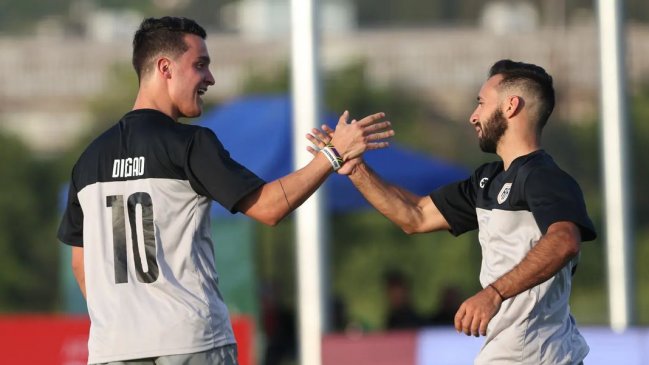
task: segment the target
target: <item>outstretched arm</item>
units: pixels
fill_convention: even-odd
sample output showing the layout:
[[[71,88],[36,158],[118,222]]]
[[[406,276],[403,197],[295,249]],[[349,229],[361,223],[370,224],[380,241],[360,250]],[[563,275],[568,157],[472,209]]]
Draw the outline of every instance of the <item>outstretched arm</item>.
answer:
[[[464,302],[460,307],[455,318],[455,326],[457,330],[469,335],[486,335],[487,325],[500,308],[503,301],[544,282],[552,277],[559,271],[573,258],[579,253],[581,234],[579,228],[572,222],[562,221],[550,225],[546,233],[517,266],[481,291]]]
[[[369,166],[365,164],[361,157],[350,161],[340,169],[339,173],[348,175],[355,186],[369,202],[380,212],[390,220],[399,226],[405,232],[409,234],[451,229],[448,223],[429,196],[418,196],[400,187],[388,183],[381,179]],[[321,130],[313,129],[311,134],[307,135],[307,139],[315,145],[321,148],[335,137],[335,132],[324,124]],[[317,151],[310,147],[306,149],[317,157]]]
[[[351,181],[367,200],[381,213],[397,225],[405,232],[409,234],[451,229],[448,223],[429,196],[419,196],[397,186],[388,183],[383,180],[364,162],[360,161],[349,174]]]
[[[332,163],[320,152],[316,157],[304,167],[286,176],[266,184],[240,201],[236,207],[241,212],[265,224],[275,225],[305,201],[325,180],[333,171]],[[336,137],[330,141],[339,153],[343,164],[359,156],[366,150],[384,148],[388,146],[388,142],[383,140],[392,136],[394,132],[390,127],[390,122],[383,120],[385,114],[379,113],[368,116],[357,122],[351,124],[347,123],[348,112],[344,112],[336,127]]]

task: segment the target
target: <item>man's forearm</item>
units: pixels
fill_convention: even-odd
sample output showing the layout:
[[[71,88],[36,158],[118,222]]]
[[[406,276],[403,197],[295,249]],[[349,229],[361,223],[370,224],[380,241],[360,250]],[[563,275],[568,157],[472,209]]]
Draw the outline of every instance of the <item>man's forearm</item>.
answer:
[[[319,154],[304,167],[294,172],[275,181],[275,183],[280,184],[280,188],[284,197],[280,200],[284,200],[288,209],[284,215],[289,214],[303,203],[319,188],[329,175],[333,173],[333,168],[329,161],[321,154]]]
[[[356,166],[354,170],[349,176],[352,182],[355,186],[368,201],[372,205],[381,213],[404,230],[407,233],[413,233],[418,232],[425,218],[423,209],[420,205],[421,198],[405,190],[385,182],[368,166],[362,162]]]
[[[314,193],[317,189],[334,170],[328,160],[323,156],[317,156],[304,167],[290,174],[266,184],[255,192],[246,197],[237,205],[237,209],[249,216],[265,224],[274,226],[299,206]]]
[[[76,276],[75,274],[75,278],[78,284],[83,297],[86,299],[86,294],[85,277],[83,276]]]
[[[548,280],[564,267],[579,252],[580,234],[578,228],[571,222],[558,222],[551,226],[548,231],[530,251],[521,262],[510,271],[492,283],[499,294],[505,299],[513,297],[522,292],[540,284]]]
[[[78,284],[84,298],[86,298],[85,274],[84,263],[84,258],[83,247],[72,247],[72,256],[71,265],[74,276]]]

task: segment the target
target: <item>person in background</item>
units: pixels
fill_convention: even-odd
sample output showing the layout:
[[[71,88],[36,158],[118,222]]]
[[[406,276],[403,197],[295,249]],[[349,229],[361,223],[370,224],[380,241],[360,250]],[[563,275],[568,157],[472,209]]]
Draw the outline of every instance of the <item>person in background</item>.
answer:
[[[453,326],[456,312],[458,307],[462,304],[462,293],[458,287],[451,285],[447,285],[441,290],[440,305],[430,319],[427,324],[433,326]]]
[[[388,306],[386,316],[386,329],[391,330],[414,329],[423,326],[425,323],[423,319],[416,311],[413,307],[410,284],[402,272],[394,270],[390,270],[385,273],[384,282]]]

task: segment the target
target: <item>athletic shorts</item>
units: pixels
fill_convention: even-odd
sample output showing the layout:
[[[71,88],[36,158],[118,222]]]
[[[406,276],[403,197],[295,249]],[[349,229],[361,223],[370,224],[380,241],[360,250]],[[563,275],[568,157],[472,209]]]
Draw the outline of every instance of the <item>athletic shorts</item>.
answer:
[[[105,363],[95,364],[98,365],[238,365],[237,355],[238,356],[236,344],[231,344],[202,352],[185,354],[172,355],[149,358],[137,359]]]

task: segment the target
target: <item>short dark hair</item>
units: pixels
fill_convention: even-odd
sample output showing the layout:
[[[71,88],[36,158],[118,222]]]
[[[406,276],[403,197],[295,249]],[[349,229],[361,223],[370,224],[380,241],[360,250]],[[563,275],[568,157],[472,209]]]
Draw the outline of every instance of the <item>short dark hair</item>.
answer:
[[[193,20],[182,17],[167,17],[158,18],[148,18],[143,20],[134,36],[133,43],[133,47],[132,64],[140,81],[143,74],[149,71],[151,59],[164,51],[175,57],[187,51],[188,47],[184,40],[184,34],[193,34],[205,39],[207,34],[204,29]]]
[[[496,62],[491,68],[489,72],[489,77],[500,75],[503,77],[499,84],[502,87],[514,86],[522,89],[538,100],[536,120],[539,133],[547,122],[555,106],[555,94],[553,86],[553,79],[542,67],[532,64],[521,62],[516,62],[508,59],[504,59]]]

